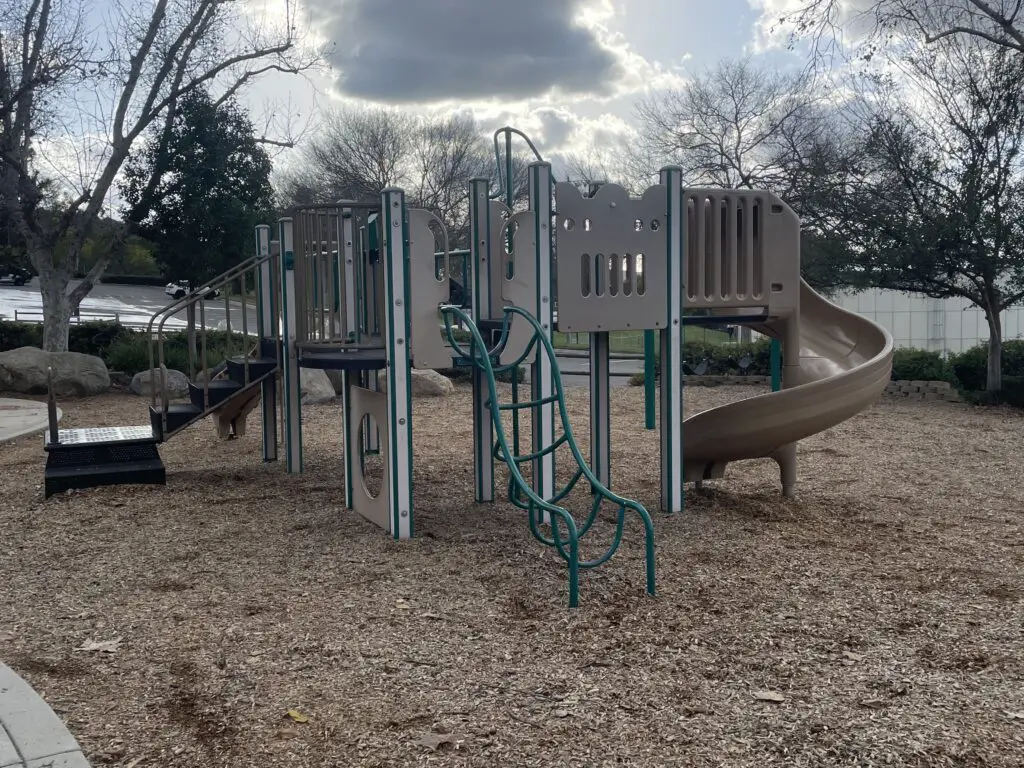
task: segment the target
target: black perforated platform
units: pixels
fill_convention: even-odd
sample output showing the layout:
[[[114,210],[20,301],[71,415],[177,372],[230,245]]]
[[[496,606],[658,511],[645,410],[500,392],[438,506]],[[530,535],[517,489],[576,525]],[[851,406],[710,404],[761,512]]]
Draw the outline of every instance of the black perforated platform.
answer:
[[[130,426],[58,430],[58,443],[50,443],[48,435],[44,441],[44,449],[48,454],[44,477],[44,497],[72,489],[79,489],[115,484],[166,484],[166,473],[157,449],[157,440],[150,426]]]

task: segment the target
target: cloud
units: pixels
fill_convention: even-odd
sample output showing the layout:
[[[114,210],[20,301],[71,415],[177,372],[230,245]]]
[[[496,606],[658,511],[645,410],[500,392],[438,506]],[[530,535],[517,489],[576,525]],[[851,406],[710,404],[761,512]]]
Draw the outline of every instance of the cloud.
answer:
[[[582,22],[582,14],[594,6],[589,0],[520,0],[514,4],[478,0],[308,0],[317,35],[334,45],[329,61],[338,73],[337,87],[344,95],[378,102],[410,104],[457,100],[526,99],[555,92],[567,96],[598,96],[610,93],[625,72],[618,54],[603,43],[598,28]]]

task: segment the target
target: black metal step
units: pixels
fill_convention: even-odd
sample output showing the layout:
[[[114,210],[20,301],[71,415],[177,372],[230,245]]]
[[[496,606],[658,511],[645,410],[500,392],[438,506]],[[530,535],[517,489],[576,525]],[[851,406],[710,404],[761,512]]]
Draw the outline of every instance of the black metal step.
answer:
[[[265,359],[280,360],[282,357],[283,346],[280,340],[270,337],[261,337],[259,343],[259,351],[260,357]]]
[[[298,352],[299,356],[298,362],[300,367],[328,370],[378,370],[386,368],[387,364],[386,351],[382,348],[378,349],[370,348],[330,348],[319,350],[304,349],[300,347]]]
[[[242,385],[230,379],[216,379],[208,382],[208,388],[204,390],[204,384],[189,383],[190,399],[192,404],[203,410],[214,407],[226,401],[242,389]],[[204,402],[208,395],[208,403]]]
[[[44,475],[44,498],[71,489],[84,489],[102,486],[126,484],[166,484],[166,470],[159,456],[150,459],[137,461],[74,467],[51,467],[48,459]]]
[[[273,357],[248,358],[248,375],[246,379],[246,357],[231,357],[226,361],[228,375],[232,381],[240,385],[253,382],[263,378],[276,370],[279,362]]]
[[[160,406],[149,406],[151,421],[154,434],[158,436],[161,441],[165,440],[172,434],[190,423],[202,414],[204,410],[191,403],[172,403],[168,405],[166,431],[163,427],[162,416],[162,410]]]
[[[47,461],[44,473],[44,498],[71,489],[80,489],[117,484],[165,484],[166,473],[157,448],[157,439],[151,427],[132,426],[128,427],[92,428],[60,430],[57,443],[50,443],[48,437],[44,440],[44,448],[47,453]]]

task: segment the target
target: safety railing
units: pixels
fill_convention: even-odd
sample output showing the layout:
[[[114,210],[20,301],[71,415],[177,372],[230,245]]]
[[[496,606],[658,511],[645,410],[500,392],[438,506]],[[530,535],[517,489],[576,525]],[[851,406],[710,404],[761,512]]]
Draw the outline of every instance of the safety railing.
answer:
[[[384,286],[379,244],[381,239],[378,202],[344,202],[339,204],[308,206],[292,210],[294,247],[295,309],[296,340],[303,347],[344,344],[358,346],[380,344],[379,308],[383,305]]]
[[[260,354],[259,343],[261,336],[272,341],[275,357],[281,340],[281,325],[278,317],[263,317],[265,310],[260,301],[261,293],[275,297],[280,295],[280,256],[276,253],[250,258],[155,313],[147,325],[150,377],[151,405],[161,408],[163,435],[168,434],[167,415],[171,404],[167,373],[169,356],[174,355],[176,364],[181,364],[190,382],[197,383],[200,376],[203,389],[202,409],[204,414],[212,410],[210,394],[210,383],[224,368],[228,359],[241,354],[244,374],[242,387],[246,388],[256,380],[250,374],[249,359]],[[172,319],[178,319],[185,314],[185,350],[170,344],[170,332],[180,337],[181,329],[172,325]],[[279,303],[274,299],[269,304],[275,316],[279,311]],[[216,321],[216,330],[210,329],[211,321]]]

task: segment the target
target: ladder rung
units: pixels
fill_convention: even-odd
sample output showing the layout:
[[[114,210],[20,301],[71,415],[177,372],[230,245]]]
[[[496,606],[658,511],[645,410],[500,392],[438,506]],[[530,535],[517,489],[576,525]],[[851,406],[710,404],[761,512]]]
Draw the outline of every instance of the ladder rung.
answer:
[[[535,400],[522,402],[518,403],[500,404],[498,406],[499,411],[513,411],[525,408],[541,406],[541,405],[558,402],[559,396],[557,394]]]

